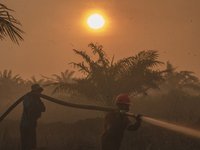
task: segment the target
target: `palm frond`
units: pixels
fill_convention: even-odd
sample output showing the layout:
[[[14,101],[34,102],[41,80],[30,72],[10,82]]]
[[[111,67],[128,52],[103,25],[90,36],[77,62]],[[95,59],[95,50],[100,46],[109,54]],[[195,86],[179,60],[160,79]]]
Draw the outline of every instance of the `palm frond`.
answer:
[[[7,70],[4,70],[3,74],[3,78],[7,78]]]
[[[99,59],[95,62],[102,64],[104,66],[108,66],[109,65],[109,61],[106,54],[103,50],[102,48],[104,47],[101,45],[96,44],[96,45],[92,43],[91,43],[87,46],[90,47],[92,50],[94,55],[97,53],[99,55]]]
[[[85,74],[90,74],[90,71],[88,66],[87,68],[84,64],[84,62],[80,63],[70,62],[72,63],[68,63],[74,66],[75,69],[75,67],[80,68],[79,71]]]
[[[77,49],[73,49],[73,50],[75,53],[76,54],[81,55],[84,60],[88,63],[91,63],[91,59],[90,58],[86,53],[86,52],[75,50]]]
[[[25,32],[16,26],[14,25],[20,25],[21,27],[21,23],[17,20],[11,15],[10,15],[8,11],[14,11],[12,10],[7,8],[5,5],[1,4],[0,5],[0,10],[3,10],[1,11],[0,12],[0,25],[1,23],[0,30],[0,39],[2,40],[6,39],[3,37],[9,36],[11,40],[15,43],[19,44],[19,41],[17,40],[23,41],[23,39],[21,35],[21,34]]]

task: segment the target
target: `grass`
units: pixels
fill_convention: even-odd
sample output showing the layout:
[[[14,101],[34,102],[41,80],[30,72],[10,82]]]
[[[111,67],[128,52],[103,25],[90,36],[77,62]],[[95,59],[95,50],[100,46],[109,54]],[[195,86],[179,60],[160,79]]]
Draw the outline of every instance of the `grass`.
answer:
[[[65,123],[61,122],[49,123],[38,123],[37,132],[37,140],[38,150],[101,150],[100,139],[103,128],[103,118],[89,118],[91,119],[80,120],[74,123]],[[194,138],[183,135],[160,127],[155,126],[145,123],[143,123],[139,130],[131,132],[127,131],[125,132],[121,147],[121,150],[170,150],[188,150],[190,149],[195,150],[199,150],[200,146],[200,142],[199,139]],[[19,121],[4,120],[0,125],[1,141],[0,150],[20,150],[20,140],[19,125]]]

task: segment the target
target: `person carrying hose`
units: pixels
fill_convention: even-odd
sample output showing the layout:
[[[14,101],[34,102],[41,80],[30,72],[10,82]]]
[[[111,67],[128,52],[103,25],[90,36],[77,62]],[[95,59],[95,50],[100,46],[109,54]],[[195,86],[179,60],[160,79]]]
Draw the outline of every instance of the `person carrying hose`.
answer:
[[[21,144],[21,150],[27,150],[36,149],[36,135],[37,119],[41,117],[41,112],[43,112],[46,110],[45,106],[41,100],[40,97],[34,95],[34,93],[40,93],[44,90],[43,89],[39,84],[33,84],[31,87],[31,92],[28,93],[24,96],[23,101],[23,111],[20,124],[20,128]]]
[[[135,118],[136,119],[136,123],[133,124],[130,120],[125,114],[125,112],[128,112],[129,110],[130,105],[132,105],[130,98],[127,94],[120,94],[116,99],[116,101],[115,102],[118,108],[114,111],[111,111],[106,114],[104,120],[104,129],[102,134],[101,139],[102,150],[119,150],[125,129],[132,131],[138,130],[141,124],[141,119],[139,118],[143,115],[138,114]]]

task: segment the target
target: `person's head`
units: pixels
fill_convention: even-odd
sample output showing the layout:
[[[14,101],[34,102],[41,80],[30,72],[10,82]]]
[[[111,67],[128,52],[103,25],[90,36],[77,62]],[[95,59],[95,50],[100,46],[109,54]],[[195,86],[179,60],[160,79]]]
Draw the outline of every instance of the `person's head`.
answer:
[[[118,95],[115,102],[119,109],[121,110],[125,110],[129,111],[130,104],[131,106],[132,104],[130,98],[127,94],[122,94]]]
[[[31,92],[36,92],[40,93],[44,90],[43,89],[39,84],[33,84],[31,87]]]

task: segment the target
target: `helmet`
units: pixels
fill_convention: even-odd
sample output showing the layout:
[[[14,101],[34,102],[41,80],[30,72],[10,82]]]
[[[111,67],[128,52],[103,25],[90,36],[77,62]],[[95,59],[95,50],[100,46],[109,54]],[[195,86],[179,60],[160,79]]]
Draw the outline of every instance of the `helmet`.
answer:
[[[31,91],[33,92],[38,91],[43,91],[43,88],[38,84],[33,84],[31,87]]]
[[[116,103],[121,103],[129,105],[132,105],[130,98],[127,94],[121,94],[117,96],[115,103],[118,104]]]

